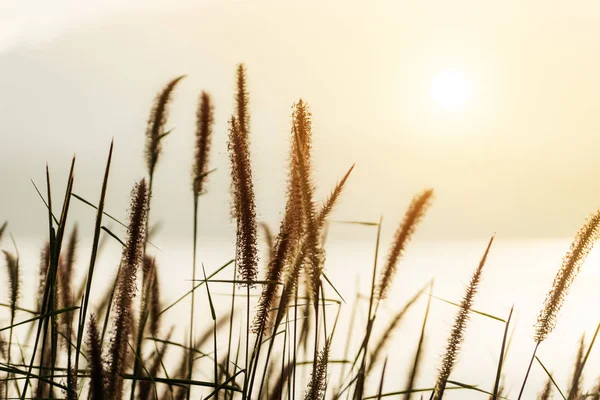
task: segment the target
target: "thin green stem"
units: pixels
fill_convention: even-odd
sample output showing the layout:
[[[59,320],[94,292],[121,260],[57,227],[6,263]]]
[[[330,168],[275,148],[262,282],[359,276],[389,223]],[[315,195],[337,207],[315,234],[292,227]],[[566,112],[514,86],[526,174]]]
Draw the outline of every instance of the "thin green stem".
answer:
[[[526,384],[528,377],[530,373],[533,362],[535,358],[536,353],[539,346],[540,342],[537,342],[532,355],[525,377],[521,388],[517,400],[520,400],[523,394]]]
[[[198,200],[198,195],[194,193],[193,214],[193,251],[192,274],[192,284],[190,315],[189,338],[189,348],[193,350],[194,342],[194,326],[195,292],[194,288],[196,279],[197,245]],[[193,368],[194,358],[189,356],[188,369],[188,380],[192,380],[193,374]],[[187,400],[189,400],[191,395],[191,390],[187,390]]]

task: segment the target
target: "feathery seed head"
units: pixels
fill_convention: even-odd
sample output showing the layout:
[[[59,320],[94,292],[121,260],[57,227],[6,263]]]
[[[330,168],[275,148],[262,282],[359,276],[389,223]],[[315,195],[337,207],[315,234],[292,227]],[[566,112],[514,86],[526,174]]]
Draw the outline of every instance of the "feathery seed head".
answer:
[[[299,248],[300,259],[308,276],[308,281],[310,288],[310,293],[313,299],[317,299],[319,291],[321,274],[324,262],[324,254],[323,250],[320,246],[320,231],[315,211],[314,196],[314,186],[311,171],[310,147],[304,138],[310,137],[310,125],[304,103],[298,103],[303,111],[295,114],[295,119],[301,121],[296,121],[293,128],[295,144],[295,157],[296,173],[298,177],[298,184],[297,193],[300,198],[300,203],[302,210],[301,228],[303,233],[302,243]],[[299,130],[299,126],[305,131],[304,134]]]
[[[241,63],[237,72],[237,118],[233,115],[230,121],[228,147],[230,156],[233,199],[233,214],[237,221],[237,234],[236,257],[239,274],[241,279],[247,281],[252,281],[256,279],[258,263],[256,209],[250,157],[249,131],[249,117],[247,108],[248,100],[245,77],[245,68]]]
[[[2,333],[0,333],[0,356],[5,360],[7,360],[8,356],[7,348],[8,348],[6,339]]]
[[[426,213],[432,202],[433,198],[433,189],[427,189],[414,197],[405,214],[402,222],[395,234],[392,246],[389,251],[385,265],[382,271],[377,291],[377,295],[379,300],[385,299],[397,267],[397,263],[404,253],[407,245],[414,233],[418,225]]]
[[[311,145],[312,141],[311,114],[307,104],[301,99],[293,105],[292,119],[291,142],[289,160],[288,191],[287,196],[286,213],[285,217],[290,227],[290,233],[297,242],[303,234],[306,228],[307,218],[305,202],[310,198],[312,203],[312,198],[313,186],[311,180]]]
[[[296,103],[294,104],[292,117],[293,123],[293,128],[298,135],[300,140],[298,144],[301,146],[301,152],[308,156],[312,147],[312,114],[307,103],[301,99]]]
[[[281,231],[274,246],[271,251],[271,259],[267,268],[266,280],[280,282],[283,274],[284,269],[289,259],[290,245],[290,238],[286,231],[286,227],[282,225]],[[261,295],[258,302],[256,315],[253,324],[253,332],[258,333],[270,329],[271,315],[273,310],[273,306],[280,289],[278,284],[268,284],[263,287]]]
[[[591,250],[600,233],[600,210],[588,217],[586,222],[576,235],[571,245],[569,250],[563,259],[562,264],[555,277],[551,288],[545,299],[544,306],[539,315],[535,326],[534,339],[537,343],[542,343],[552,331],[556,325],[558,315],[568,293],[570,287],[581,268],[587,256]]]
[[[10,286],[10,301],[11,313],[13,319],[15,314],[20,290],[20,282],[19,261],[17,257],[7,251],[3,251],[5,257],[8,273],[8,278]]]
[[[317,216],[317,224],[319,229],[323,229],[326,220],[329,216],[332,211],[334,206],[339,198],[343,190],[344,186],[354,167],[354,163],[344,176],[341,181],[337,183],[334,189],[324,203],[321,208]]]
[[[553,388],[552,379],[548,378],[541,393],[539,394],[538,399],[541,400],[550,400],[552,397],[552,392]]]
[[[129,224],[127,230],[127,238],[126,245],[124,249],[124,259],[128,265],[139,266],[142,260],[144,245],[146,238],[146,221],[149,195],[146,180],[142,179],[139,183],[136,184],[131,194],[131,201],[129,219]]]
[[[8,224],[8,221],[5,221],[0,227],[0,240],[1,240]]]
[[[38,273],[37,300],[38,311],[40,311],[42,306],[44,290],[45,285],[49,266],[50,266],[50,245],[47,241],[42,248],[40,255],[40,261]]]
[[[201,93],[197,113],[197,119],[195,160],[193,174],[193,190],[195,195],[199,195],[203,193],[205,177],[208,171],[208,157],[211,145],[212,131],[212,127],[214,123],[214,107],[210,95],[204,91]]]
[[[148,304],[149,321],[148,328],[152,337],[156,337],[160,326],[160,290],[158,276],[158,269],[156,264],[156,260],[154,257],[144,256],[143,281],[143,287],[147,287],[148,299],[146,300]]]
[[[95,315],[91,314],[88,329],[88,345],[90,357],[90,367],[91,373],[90,390],[91,398],[94,400],[104,400],[105,383],[106,385],[102,360],[102,354],[101,343]]]
[[[148,189],[144,178],[132,189],[131,199],[132,198],[126,244],[123,251],[122,268],[117,284],[114,301],[114,315],[112,333],[110,341],[110,349],[105,360],[107,374],[107,378],[111,383],[108,388],[107,396],[110,400],[121,398],[123,385],[123,378],[122,374],[129,351],[128,340],[133,328],[133,318],[132,305],[136,292],[136,280],[137,272],[143,260],[144,246],[146,235],[146,220],[148,201]]]
[[[432,397],[432,400],[441,400],[443,396],[448,379],[459,354],[464,338],[466,328],[469,318],[469,314],[480,282],[482,271],[494,239],[493,235],[490,240],[483,256],[477,268],[473,274],[462,301],[451,332],[436,383]]]
[[[236,116],[242,138],[247,138],[249,135],[250,117],[248,108],[249,102],[249,97],[246,79],[247,70],[244,64],[239,64],[237,68],[236,75]]]
[[[146,162],[149,175],[153,175],[161,150],[161,139],[169,132],[164,132],[168,116],[168,108],[173,90],[180,80],[186,76],[180,76],[169,82],[157,95],[154,101],[151,111],[146,132]]]
[[[330,339],[327,339],[324,347],[319,354],[316,366],[311,375],[311,379],[309,385],[309,389],[306,394],[304,400],[321,400],[325,398],[327,383],[327,371],[330,347]]]
[[[256,212],[254,191],[248,146],[234,117],[232,117],[230,125],[229,146],[232,169],[233,213],[237,221],[237,238],[236,253],[238,269],[241,279],[248,281],[255,280],[257,275],[258,256],[257,245],[257,233]]]

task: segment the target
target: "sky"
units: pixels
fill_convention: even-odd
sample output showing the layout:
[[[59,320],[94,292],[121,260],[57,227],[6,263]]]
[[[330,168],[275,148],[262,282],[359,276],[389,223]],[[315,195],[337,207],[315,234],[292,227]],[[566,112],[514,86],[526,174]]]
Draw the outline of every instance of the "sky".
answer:
[[[50,169],[54,196],[61,197],[73,153],[77,156],[74,192],[96,203],[109,144],[114,137],[115,147],[106,211],[125,219],[131,185],[145,174],[143,153],[145,128],[154,95],[170,78],[187,74],[174,94],[168,126],[175,129],[164,141],[164,152],[158,167],[152,209],[152,220],[164,222],[163,234],[171,237],[190,236],[192,223],[191,173],[195,110],[199,93],[205,89],[215,98],[215,126],[211,166],[216,169],[200,202],[201,236],[231,237],[226,122],[233,109],[234,73],[238,62],[247,64],[252,113],[251,140],[259,219],[277,227],[284,201],[285,171],[292,105],[301,97],[310,104],[313,115],[315,179],[320,200],[353,163],[357,163],[334,219],[376,221],[383,214],[386,229],[394,229],[414,193],[433,186],[437,197],[421,232],[422,237],[448,240],[496,235],[507,238],[569,237],[600,204],[600,164],[595,160],[600,143],[600,77],[599,6],[594,2],[478,2],[340,1],[318,2],[260,1],[146,2],[121,2],[29,1],[0,4],[0,187],[0,220],[10,220],[11,232],[22,237],[47,233],[44,207],[30,180],[43,187],[46,162]],[[430,89],[440,71],[458,71],[469,84],[470,93],[463,106],[450,110],[440,107]],[[79,203],[73,206],[74,218],[92,227],[94,211]]]

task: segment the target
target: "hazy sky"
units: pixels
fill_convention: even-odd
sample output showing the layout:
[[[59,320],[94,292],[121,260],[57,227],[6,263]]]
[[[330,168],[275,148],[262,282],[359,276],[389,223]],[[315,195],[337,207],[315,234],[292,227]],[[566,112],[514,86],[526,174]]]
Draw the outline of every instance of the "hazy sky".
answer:
[[[355,161],[357,165],[336,214],[336,219],[375,220],[383,213],[389,226],[394,227],[414,193],[425,187],[435,187],[438,196],[421,234],[425,237],[452,238],[497,234],[504,237],[571,236],[586,216],[600,206],[600,164],[596,157],[600,144],[600,8],[596,2],[531,2],[425,1],[182,2],[174,9],[171,2],[131,3],[125,10],[115,1],[93,2],[58,1],[50,8],[45,2],[32,1],[0,6],[0,188],[0,220],[9,219],[15,235],[43,235],[46,231],[44,208],[28,179],[43,185],[45,163],[50,165],[56,199],[61,195],[72,154],[77,153],[75,192],[96,202],[110,139],[115,138],[115,155],[109,186],[107,211],[124,218],[131,185],[144,174],[143,150],[145,126],[154,95],[170,79],[181,74],[189,75],[176,90],[168,125],[176,130],[164,141],[164,152],[158,168],[152,218],[165,221],[164,235],[190,235],[192,201],[190,187],[195,107],[200,90],[210,91],[216,103],[216,122],[211,165],[218,170],[210,178],[207,195],[201,200],[203,235],[218,236],[230,233],[226,121],[233,109],[233,84],[236,63],[245,62],[249,72],[252,119],[252,140],[259,218],[276,226],[282,207],[291,106],[300,96],[311,104],[314,120],[314,152],[318,194],[322,197]],[[444,110],[431,98],[431,82],[438,72],[450,68],[461,72],[471,85],[471,95],[464,107],[453,111]],[[73,217],[91,226],[93,212],[75,201]]]

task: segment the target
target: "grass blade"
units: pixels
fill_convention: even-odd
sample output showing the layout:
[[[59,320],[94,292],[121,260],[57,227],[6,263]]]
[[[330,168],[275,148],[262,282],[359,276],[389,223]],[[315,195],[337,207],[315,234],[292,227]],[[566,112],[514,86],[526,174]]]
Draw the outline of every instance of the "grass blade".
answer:
[[[75,362],[74,367],[76,374],[79,367],[79,357],[81,350],[81,345],[83,340],[86,317],[89,303],[92,282],[99,242],[102,223],[102,219],[110,169],[114,144],[114,141],[111,141],[102,186],[99,204],[97,210],[90,262],[88,270],[86,286],[83,299],[82,308],[79,315],[77,338],[77,347],[75,355]]]
[[[508,334],[509,327],[513,312],[514,308],[514,304],[511,308],[505,327],[498,364],[497,372],[492,400],[497,400],[499,395],[500,382],[503,364],[504,362],[504,357],[506,346]]]
[[[541,361],[537,356],[534,356],[534,357],[543,369],[555,387],[556,388],[563,399],[563,400],[567,400],[564,394],[560,388],[557,384],[552,375]]]

